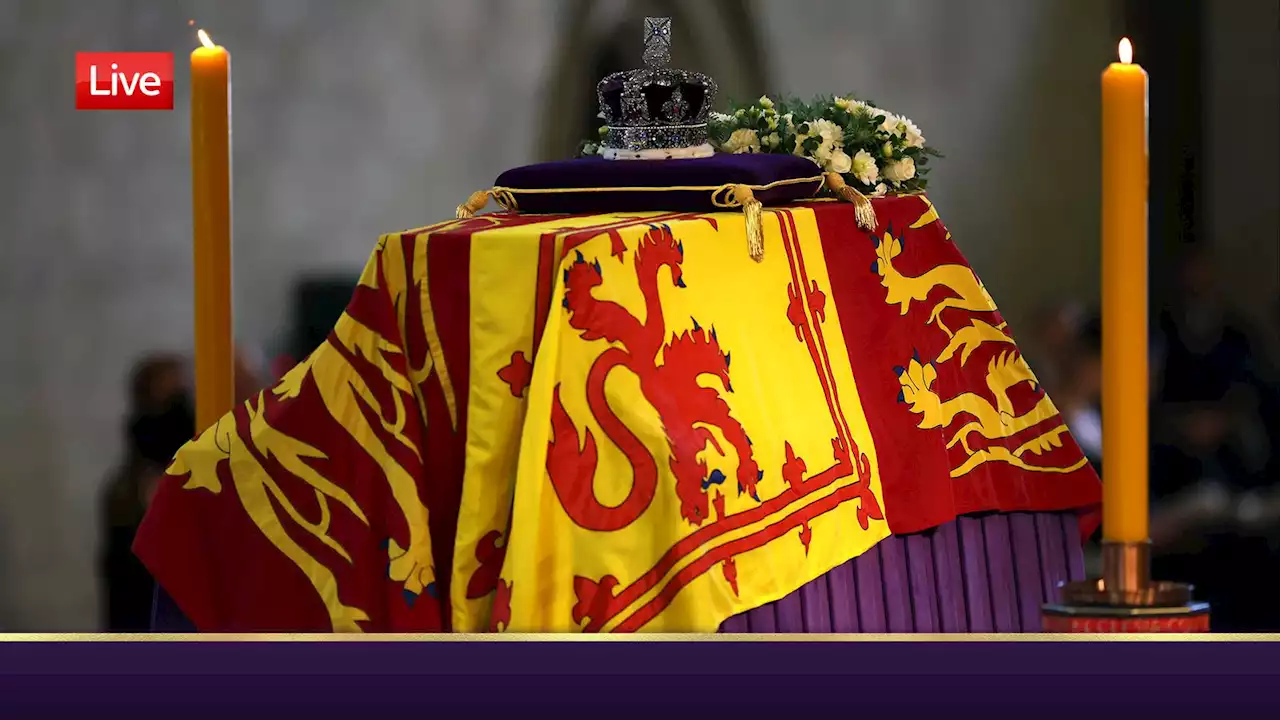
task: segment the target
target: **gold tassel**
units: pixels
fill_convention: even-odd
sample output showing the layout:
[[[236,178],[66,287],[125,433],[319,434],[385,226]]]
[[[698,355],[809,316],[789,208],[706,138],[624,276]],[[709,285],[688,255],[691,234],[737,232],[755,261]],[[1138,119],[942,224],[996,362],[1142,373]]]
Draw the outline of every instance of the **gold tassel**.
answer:
[[[469,219],[474,217],[476,213],[483,209],[487,203],[493,191],[475,191],[464,204],[458,206],[456,210],[456,219]]]
[[[826,172],[824,176],[824,182],[829,189],[842,199],[854,205],[856,219],[858,226],[867,231],[874,231],[878,224],[877,218],[871,200],[854,188],[848,185],[840,174],[835,172]]]
[[[730,195],[726,203],[730,206],[739,206],[743,209],[749,254],[754,261],[759,262],[763,260],[764,250],[762,220],[762,203],[755,198],[751,188],[746,185],[738,184],[730,187]]]

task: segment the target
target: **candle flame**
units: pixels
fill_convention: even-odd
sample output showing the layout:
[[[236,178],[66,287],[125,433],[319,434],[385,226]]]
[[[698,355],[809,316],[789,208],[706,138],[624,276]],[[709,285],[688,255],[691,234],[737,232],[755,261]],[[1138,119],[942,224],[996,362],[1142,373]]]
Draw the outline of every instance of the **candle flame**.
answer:
[[[203,29],[198,29],[197,34],[200,41],[205,48],[214,49],[217,47],[213,42],[207,32]]]
[[[1133,57],[1133,47],[1131,41],[1126,37],[1120,40],[1118,49],[1119,59],[1122,64],[1131,64]]]

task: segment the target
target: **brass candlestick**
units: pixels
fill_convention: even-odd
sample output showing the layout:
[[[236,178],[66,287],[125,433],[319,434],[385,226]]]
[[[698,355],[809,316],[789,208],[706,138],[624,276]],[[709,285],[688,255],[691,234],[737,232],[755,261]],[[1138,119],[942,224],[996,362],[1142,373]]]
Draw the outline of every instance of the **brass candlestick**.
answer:
[[[1060,583],[1061,603],[1045,605],[1042,614],[1044,632],[1069,633],[1200,633],[1209,631],[1209,604],[1193,600],[1193,587],[1187,584],[1150,580],[1150,541],[1135,543],[1103,541],[1103,577],[1083,581]]]

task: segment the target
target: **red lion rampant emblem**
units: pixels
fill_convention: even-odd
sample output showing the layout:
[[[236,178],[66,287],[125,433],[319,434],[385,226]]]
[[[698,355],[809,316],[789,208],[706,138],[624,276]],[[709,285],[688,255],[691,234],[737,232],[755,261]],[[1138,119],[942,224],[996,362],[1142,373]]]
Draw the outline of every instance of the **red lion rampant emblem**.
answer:
[[[697,384],[702,375],[718,378],[724,393],[731,393],[730,353],[722,351],[714,326],[705,330],[694,319],[694,328],[669,339],[659,295],[659,272],[666,266],[673,287],[684,288],[682,265],[685,251],[667,226],[652,226],[635,251],[635,275],[646,306],[643,322],[617,303],[597,299],[590,293],[604,282],[599,262],[588,263],[579,250],[575,261],[564,272],[565,300],[570,325],[587,341],[602,339],[614,344],[593,362],[586,381],[587,405],[604,434],[629,459],[633,472],[632,485],[624,501],[613,507],[600,502],[592,488],[598,460],[596,440],[588,427],[580,434],[560,399],[560,386],[555,387],[551,415],[553,438],[548,446],[547,469],[553,487],[570,518],[583,529],[611,532],[629,525],[643,514],[654,498],[659,482],[658,461],[636,434],[616,414],[605,391],[607,377],[621,367],[638,377],[642,394],[657,411],[670,453],[669,467],[674,477],[682,518],[697,527],[710,517],[708,490],[726,479],[720,469],[709,472],[706,460],[698,457],[709,447],[722,456],[726,454],[710,428],[716,426],[737,455],[737,490],[756,497],[756,484],[764,476],[753,456],[751,442],[741,424],[732,417],[721,390]]]

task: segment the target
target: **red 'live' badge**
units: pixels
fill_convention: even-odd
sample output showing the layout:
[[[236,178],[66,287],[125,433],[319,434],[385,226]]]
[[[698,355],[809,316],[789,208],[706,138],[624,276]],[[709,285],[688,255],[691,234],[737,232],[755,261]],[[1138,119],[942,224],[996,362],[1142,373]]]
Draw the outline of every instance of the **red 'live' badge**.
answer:
[[[157,52],[128,52],[98,53],[82,52],[76,54],[76,109],[81,110],[172,110],[174,102],[173,85],[173,54]]]

